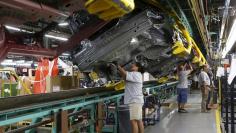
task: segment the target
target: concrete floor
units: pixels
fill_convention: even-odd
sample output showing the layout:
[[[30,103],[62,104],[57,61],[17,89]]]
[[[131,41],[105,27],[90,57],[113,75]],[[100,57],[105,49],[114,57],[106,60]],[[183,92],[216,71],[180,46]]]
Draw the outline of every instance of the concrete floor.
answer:
[[[156,124],[156,125],[145,128],[145,133],[216,133],[215,112],[213,109],[210,113],[200,113],[200,108],[201,98],[200,93],[196,92],[189,96],[187,109],[189,113],[178,113],[176,108],[171,110],[166,109],[162,110],[165,112],[169,112],[168,114],[161,119],[161,121]],[[165,114],[164,112],[163,115]]]

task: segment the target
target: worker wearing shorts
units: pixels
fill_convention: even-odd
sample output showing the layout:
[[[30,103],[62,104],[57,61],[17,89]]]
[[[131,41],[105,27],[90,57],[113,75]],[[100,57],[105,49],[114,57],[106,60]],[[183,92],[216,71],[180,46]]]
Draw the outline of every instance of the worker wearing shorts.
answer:
[[[129,72],[124,70],[122,67],[118,66],[118,69],[123,78],[126,82],[125,84],[124,103],[128,105],[129,107],[130,117],[130,121],[132,128],[132,133],[144,133],[144,128],[142,120],[142,109],[144,101],[143,96],[142,88],[143,86],[142,82],[143,80],[141,71],[142,72],[143,72],[139,63],[133,63],[131,67],[131,71]]]
[[[177,86],[177,90],[178,96],[177,95],[178,107],[178,112],[181,113],[187,113],[187,109],[186,111],[185,108],[184,109],[186,102],[187,104],[188,88],[188,76],[191,72],[192,70],[192,66],[188,64],[188,65],[190,69],[188,70],[186,70],[186,68],[187,64],[183,65],[180,65],[178,69],[178,74],[179,82]]]

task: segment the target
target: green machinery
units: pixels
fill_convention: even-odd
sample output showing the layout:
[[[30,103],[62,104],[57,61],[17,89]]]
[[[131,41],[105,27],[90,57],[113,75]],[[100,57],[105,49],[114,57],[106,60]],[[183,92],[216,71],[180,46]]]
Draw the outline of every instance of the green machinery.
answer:
[[[2,98],[0,101],[0,129],[5,130],[8,132],[23,132],[32,133],[36,131],[36,127],[41,127],[39,126],[50,124],[51,132],[55,133],[62,132],[62,133],[70,131],[71,132],[80,132],[81,130],[87,132],[92,133],[97,131],[97,126],[98,118],[97,114],[98,108],[98,103],[113,103],[114,108],[113,113],[114,114],[113,125],[102,129],[103,131],[117,133],[119,124],[118,119],[119,118],[118,107],[121,103],[123,94],[123,91],[108,90],[105,88],[100,87],[96,88],[78,89],[66,91],[52,93],[32,95],[21,96],[15,97]],[[175,94],[175,87],[177,82],[164,83],[166,84],[157,85],[157,83],[144,85],[144,88],[148,88],[157,94],[158,97],[163,100],[168,98]],[[17,124],[23,121],[27,121],[30,123],[24,126]]]

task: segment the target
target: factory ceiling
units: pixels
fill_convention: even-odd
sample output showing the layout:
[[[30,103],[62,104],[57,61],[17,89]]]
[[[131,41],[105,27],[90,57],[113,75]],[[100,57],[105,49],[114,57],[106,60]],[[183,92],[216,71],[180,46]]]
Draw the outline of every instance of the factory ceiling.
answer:
[[[118,20],[107,21],[99,20],[96,16],[87,14],[89,13],[84,10],[84,4],[87,0],[28,0],[24,1],[10,0],[8,1],[0,1],[0,22],[1,26],[0,39],[0,48],[2,49],[0,55],[0,61],[6,58],[10,58],[16,56],[21,56],[26,57],[28,56],[36,58],[43,57],[47,57],[51,58],[56,57],[67,51],[73,54],[73,52],[80,48],[81,40],[95,38],[101,33],[108,29]],[[223,15],[222,14],[226,8],[223,7],[227,1],[221,0],[198,0],[200,1],[192,0],[158,0],[160,4],[165,5],[165,8],[174,11],[187,28],[201,50],[207,58],[211,58],[220,47],[219,43],[220,39],[219,36],[221,28],[219,28],[222,24]],[[154,6],[149,3],[156,0],[135,0],[136,7],[143,8],[147,5]],[[227,28],[230,25],[226,25],[226,31],[223,36],[227,36]],[[234,3],[231,1],[230,6]]]

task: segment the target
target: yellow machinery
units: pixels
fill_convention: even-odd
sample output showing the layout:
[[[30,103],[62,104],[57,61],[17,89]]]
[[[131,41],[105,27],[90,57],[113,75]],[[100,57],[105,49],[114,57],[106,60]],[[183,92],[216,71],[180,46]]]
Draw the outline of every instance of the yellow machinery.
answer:
[[[153,5],[158,7],[171,16],[175,21],[174,29],[180,34],[183,36],[186,42],[182,42],[184,41],[180,39],[174,42],[172,49],[172,54],[180,57],[184,57],[193,54],[194,56],[192,59],[192,63],[197,64],[200,66],[207,64],[205,57],[202,54],[194,40],[190,35],[190,34],[184,25],[183,25],[178,16],[174,11],[170,10],[167,9],[158,2],[154,0],[148,0],[149,3]],[[88,0],[85,5],[89,13],[97,15],[100,18],[104,20],[110,20],[112,19],[121,17],[126,14],[132,11],[135,7],[134,0],[119,0],[115,1],[109,0]],[[117,86],[118,90],[122,88],[124,88],[124,81],[121,81],[117,83],[111,83],[107,85],[108,88],[112,86]],[[168,77],[163,77],[158,80],[159,83],[163,83],[168,81]]]
[[[104,86],[108,89],[115,89],[116,91],[121,90],[123,90],[125,87],[125,82],[126,81],[122,80],[118,82],[113,81],[109,83],[108,83]],[[89,73],[89,77],[93,80],[95,81],[99,80],[99,77],[97,73],[93,71]]]
[[[100,0],[87,0],[87,2],[85,4],[86,9],[87,9],[90,14],[94,14],[98,16],[100,18],[104,20],[112,20],[112,19],[121,17],[126,14],[132,11],[135,7],[134,0]]]
[[[125,89],[125,82],[126,81],[122,80],[118,82],[111,82],[113,83],[106,84],[106,87],[109,89],[115,89],[117,91]]]
[[[193,55],[195,56],[192,61],[194,63],[198,63],[200,67],[201,66],[205,64],[207,64],[205,57],[204,57],[193,39],[190,35],[188,31],[185,27],[181,22],[179,17],[178,16],[174,11],[170,10],[167,9],[158,2],[154,0],[147,0],[149,3],[159,8],[168,14],[175,20],[175,24],[174,28],[183,35],[186,40],[187,44],[187,46],[184,45],[183,42],[180,41],[176,41],[174,44],[173,49],[173,53],[174,55],[182,57],[187,55],[191,54],[192,51],[194,51],[197,53]]]
[[[24,83],[19,77],[13,70],[10,70],[0,69],[0,72],[9,72],[11,76],[12,74],[15,78],[16,76],[16,78],[18,81],[19,82],[20,82],[24,90],[27,94],[32,94],[32,93],[28,87],[27,89],[27,87]],[[12,84],[10,80],[9,88],[10,86],[10,92],[11,90],[11,84]],[[4,84],[3,82],[2,84]],[[2,88],[4,88],[3,86]]]

